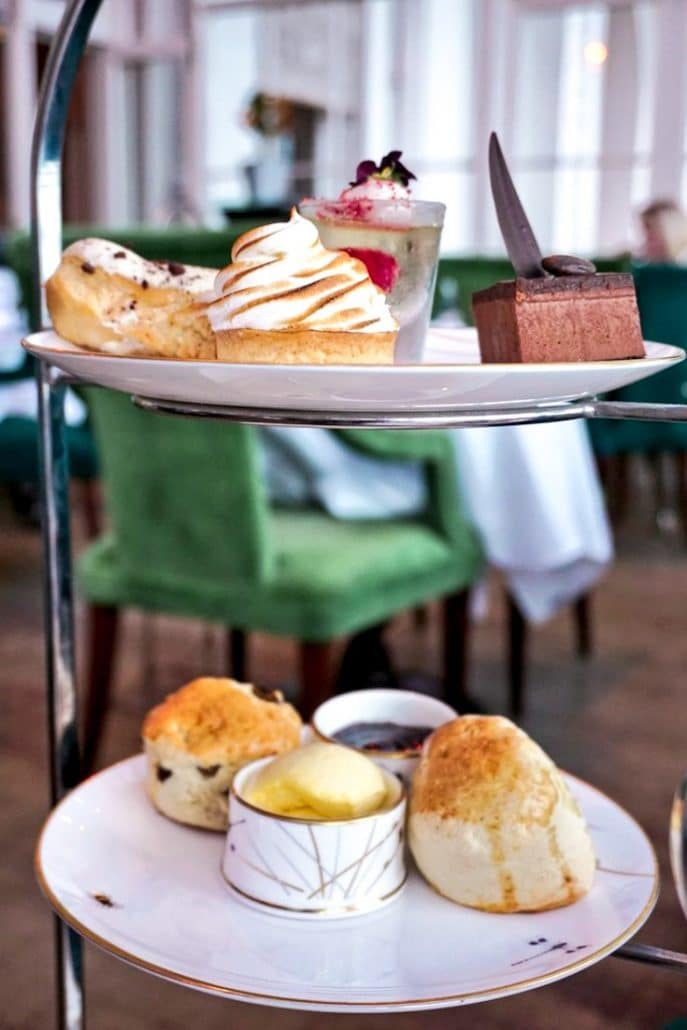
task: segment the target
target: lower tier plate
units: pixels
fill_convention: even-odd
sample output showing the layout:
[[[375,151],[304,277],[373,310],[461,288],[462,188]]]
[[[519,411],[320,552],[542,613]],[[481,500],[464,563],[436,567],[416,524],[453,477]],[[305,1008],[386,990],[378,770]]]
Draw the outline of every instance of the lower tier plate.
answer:
[[[583,782],[568,776],[569,784],[588,821],[599,863],[595,883],[589,895],[570,907],[537,914],[497,915],[465,909],[438,896],[414,870],[397,900],[375,913],[343,920],[300,921],[253,910],[230,892],[219,874],[224,835],[178,826],[155,812],[144,791],[144,758],[135,756],[93,776],[67,796],[46,821],[36,852],[36,871],[45,896],[65,922],[106,951],[146,971],[198,990],[244,1001],[289,1008],[347,1012],[385,1012],[448,1007],[511,995],[561,979],[601,960],[630,938],[650,915],[658,894],[658,870],[652,846],[636,822],[615,803]]]
[[[446,412],[483,406],[512,407],[560,402],[600,394],[639,381],[684,359],[685,352],[665,344],[647,342],[645,358],[592,362],[532,364],[481,364],[475,329],[430,329],[423,363],[412,365],[363,366],[246,364],[155,359],[89,352],[65,341],[51,330],[27,336],[23,346],[31,353],[81,380],[156,400],[250,409],[336,413]]]

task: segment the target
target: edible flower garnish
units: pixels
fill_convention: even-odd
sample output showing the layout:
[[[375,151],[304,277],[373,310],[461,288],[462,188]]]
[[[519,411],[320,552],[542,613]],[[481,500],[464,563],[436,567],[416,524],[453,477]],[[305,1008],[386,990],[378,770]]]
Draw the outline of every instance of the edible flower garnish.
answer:
[[[357,167],[355,180],[350,183],[351,186],[359,185],[365,182],[370,178],[389,180],[400,183],[406,188],[411,180],[416,180],[416,176],[404,166],[400,160],[403,151],[395,150],[390,152],[382,158],[378,165],[372,160],[368,159],[360,162]]]

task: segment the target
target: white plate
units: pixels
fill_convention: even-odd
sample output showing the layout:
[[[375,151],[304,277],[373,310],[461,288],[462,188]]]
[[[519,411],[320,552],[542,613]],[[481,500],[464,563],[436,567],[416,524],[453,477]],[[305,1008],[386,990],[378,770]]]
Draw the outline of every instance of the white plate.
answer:
[[[429,332],[425,359],[422,364],[379,366],[301,366],[232,364],[216,362],[167,360],[106,355],[83,350],[50,331],[33,334],[23,342],[28,351],[80,379],[130,393],[157,399],[254,408],[338,412],[442,411],[485,405],[507,406],[560,401],[609,391],[642,379],[684,359],[685,351],[664,344],[646,343],[646,358],[602,362],[481,365],[475,329],[434,329]]]
[[[41,887],[58,914],[80,933],[114,955],[159,976],[210,993],[273,1006],[313,1010],[382,1012],[445,1007],[510,995],[563,978],[600,960],[633,935],[650,914],[658,893],[656,855],[642,830],[619,806],[585,783],[569,777],[571,788],[587,817],[600,865],[591,893],[573,906],[536,915],[495,915],[468,910],[439,897],[415,872],[395,902],[378,912],[342,921],[299,921],[255,911],[230,893],[219,874],[224,835],[182,827],[157,814],[144,793],[144,758],[135,756],[91,778],[67,796],[48,818],[37,848],[36,865]]]

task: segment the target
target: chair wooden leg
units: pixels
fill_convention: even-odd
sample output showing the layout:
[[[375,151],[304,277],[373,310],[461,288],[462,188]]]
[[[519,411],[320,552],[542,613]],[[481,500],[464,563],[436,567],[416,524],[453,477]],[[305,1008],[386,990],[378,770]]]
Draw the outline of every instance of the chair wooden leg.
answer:
[[[630,455],[626,454],[618,454],[615,458],[616,471],[615,480],[615,498],[614,519],[619,526],[625,519],[627,514],[629,504],[630,484]]]
[[[587,594],[579,598],[574,605],[574,611],[576,646],[576,653],[578,657],[583,658],[589,657],[592,652],[591,602],[591,595]]]
[[[349,691],[370,688],[395,688],[400,685],[389,650],[384,640],[384,633],[389,623],[380,623],[354,634],[348,641],[339,662],[338,671],[333,676],[332,689],[334,693],[345,693]]]
[[[609,516],[612,522],[619,525],[625,517],[627,510],[629,486],[628,463],[628,454],[619,454],[610,456],[596,456],[597,469],[605,495]]]
[[[443,693],[446,701],[460,711],[464,711],[472,705],[467,692],[468,645],[469,633],[469,591],[465,590],[445,597],[442,604]]]
[[[81,501],[87,540],[92,541],[98,536],[102,529],[101,511],[99,491],[99,481],[95,479],[86,479],[81,481]]]
[[[413,608],[413,625],[416,630],[421,630],[427,627],[429,619],[428,607],[425,605],[421,605]]]
[[[527,623],[514,599],[508,594],[508,642],[509,695],[510,711],[513,717],[518,717],[522,714],[524,705],[525,679],[527,644]]]
[[[316,707],[330,696],[332,692],[332,669],[333,647],[331,642],[313,642],[301,641],[300,646],[300,679],[301,695],[300,712],[304,719],[309,719]]]
[[[118,633],[119,609],[114,606],[91,605],[88,611],[89,632],[88,637],[87,692],[85,702],[83,769],[86,774],[92,771],[96,760],[101,740],[111,691],[113,667]]]
[[[680,452],[675,455],[676,461],[677,495],[677,501],[678,513],[681,520],[681,525],[683,538],[687,543],[687,453]]]
[[[141,613],[140,632],[140,661],[141,691],[147,705],[155,703],[154,699],[158,696],[157,685],[157,646],[158,638],[156,618],[156,613],[144,611]]]
[[[654,484],[654,518],[656,525],[661,529],[664,525],[664,514],[669,504],[666,486],[665,467],[663,456],[663,452],[658,451],[648,455],[650,466],[653,474]]]
[[[611,459],[607,456],[597,454],[595,457],[596,466],[598,475],[603,489],[607,492],[610,486],[610,465]]]
[[[227,630],[226,639],[226,656],[227,674],[231,677],[239,681],[245,681],[247,674],[247,669],[246,648],[247,638],[246,634],[242,629],[232,629]]]

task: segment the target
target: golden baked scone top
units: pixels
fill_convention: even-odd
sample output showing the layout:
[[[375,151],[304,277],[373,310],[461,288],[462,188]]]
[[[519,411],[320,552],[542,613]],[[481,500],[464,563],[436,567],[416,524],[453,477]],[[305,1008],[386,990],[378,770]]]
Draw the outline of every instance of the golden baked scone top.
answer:
[[[194,680],[170,695],[147,714],[142,730],[144,740],[153,741],[164,739],[165,743],[202,759],[244,763],[250,759],[297,746],[300,741],[301,718],[295,708],[284,700],[280,691],[263,692],[252,685],[225,678],[204,677]]]
[[[438,728],[427,741],[420,764],[414,776],[411,803],[413,812],[433,814],[442,819],[457,819],[467,823],[506,822],[513,818],[520,825],[548,825],[557,802],[578,810],[554,763],[530,737],[506,718],[494,716],[465,715]]]

